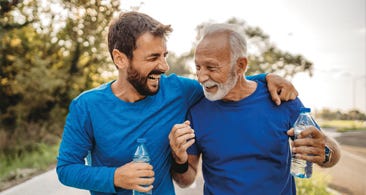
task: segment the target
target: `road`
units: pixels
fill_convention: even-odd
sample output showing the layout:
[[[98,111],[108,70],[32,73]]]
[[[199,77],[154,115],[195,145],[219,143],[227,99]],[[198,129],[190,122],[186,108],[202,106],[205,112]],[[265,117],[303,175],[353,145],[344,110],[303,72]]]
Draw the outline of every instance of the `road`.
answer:
[[[331,176],[330,187],[336,190],[343,195],[366,195],[366,137],[366,132],[352,132],[340,135],[341,134],[329,132],[329,135],[335,136],[341,145],[342,155],[340,162],[334,167],[326,169],[319,169],[319,171],[325,172]],[[25,182],[7,190],[0,192],[0,195],[80,195],[89,195],[88,191],[67,187],[59,183],[54,169],[53,169],[43,174],[35,177]],[[193,195],[202,194],[202,188],[203,182],[201,173],[199,173],[198,178],[194,184],[191,187],[184,189],[175,186],[177,195]]]
[[[81,190],[69,187],[63,185],[58,181],[55,169],[53,169],[45,173],[35,177],[25,182],[7,190],[0,192],[0,195],[66,195],[89,195],[90,193],[85,190]],[[198,180],[187,189],[182,189],[176,186],[175,185],[177,195],[187,195],[202,194],[202,187],[203,181],[200,173]]]
[[[327,173],[331,176],[330,187],[338,191],[343,195],[366,195],[366,131],[359,131],[357,132],[352,132],[342,133],[342,136],[335,137],[340,144],[342,149],[341,158],[337,165],[331,168],[327,169],[321,169],[321,171]]]

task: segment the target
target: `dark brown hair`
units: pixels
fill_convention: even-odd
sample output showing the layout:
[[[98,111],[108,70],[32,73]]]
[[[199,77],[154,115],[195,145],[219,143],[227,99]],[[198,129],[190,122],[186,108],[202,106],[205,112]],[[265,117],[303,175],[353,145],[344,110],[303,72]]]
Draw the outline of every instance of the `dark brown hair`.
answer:
[[[147,32],[151,33],[155,36],[162,37],[165,39],[168,34],[173,30],[170,25],[164,25],[158,21],[147,15],[139,12],[131,11],[133,12],[128,12],[122,13],[115,19],[110,23],[108,35],[108,45],[110,54],[113,61],[113,57],[112,52],[114,48],[125,54],[129,59],[133,59],[133,52],[136,47],[136,40],[143,34]]]

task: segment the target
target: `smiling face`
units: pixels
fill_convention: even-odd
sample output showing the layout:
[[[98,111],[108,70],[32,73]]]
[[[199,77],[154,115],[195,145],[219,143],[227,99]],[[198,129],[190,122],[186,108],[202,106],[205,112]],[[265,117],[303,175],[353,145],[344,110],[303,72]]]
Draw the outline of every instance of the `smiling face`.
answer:
[[[235,70],[231,63],[231,50],[229,41],[228,36],[224,33],[218,33],[205,37],[198,45],[196,49],[195,56],[196,71],[198,79],[202,86],[205,94],[206,98],[212,101],[223,99],[231,90],[236,84],[238,79],[238,75]]]
[[[136,48],[133,52],[133,57],[130,61],[127,70],[127,79],[130,84],[133,85],[136,90],[139,94],[144,96],[149,95],[153,95],[157,93],[159,88],[159,81],[162,74],[169,70],[169,67],[166,61],[166,57],[168,53],[166,46],[166,42],[164,38],[154,36],[150,33],[145,33],[136,40]]]

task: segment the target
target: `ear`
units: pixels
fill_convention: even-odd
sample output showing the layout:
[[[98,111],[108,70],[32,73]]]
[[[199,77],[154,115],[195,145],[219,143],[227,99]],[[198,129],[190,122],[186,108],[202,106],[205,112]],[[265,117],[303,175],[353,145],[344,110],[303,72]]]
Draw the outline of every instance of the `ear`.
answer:
[[[128,65],[129,60],[128,60],[127,56],[123,53],[116,49],[113,49],[112,53],[113,57],[114,64],[119,68],[117,69],[123,69],[127,67]]]
[[[247,58],[245,57],[240,57],[238,58],[236,64],[237,62],[237,69],[238,73],[240,73],[241,74],[246,72],[247,66]]]

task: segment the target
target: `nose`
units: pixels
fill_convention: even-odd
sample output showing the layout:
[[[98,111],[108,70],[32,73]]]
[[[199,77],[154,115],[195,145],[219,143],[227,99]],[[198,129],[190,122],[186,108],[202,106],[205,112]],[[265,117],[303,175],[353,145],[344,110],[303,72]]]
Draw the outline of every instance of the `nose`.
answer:
[[[165,58],[164,57],[158,65],[158,69],[164,72],[167,72],[170,68]]]
[[[196,70],[196,72],[197,78],[200,83],[202,83],[206,82],[209,78],[209,76],[208,76],[206,71],[202,68],[200,70]]]

